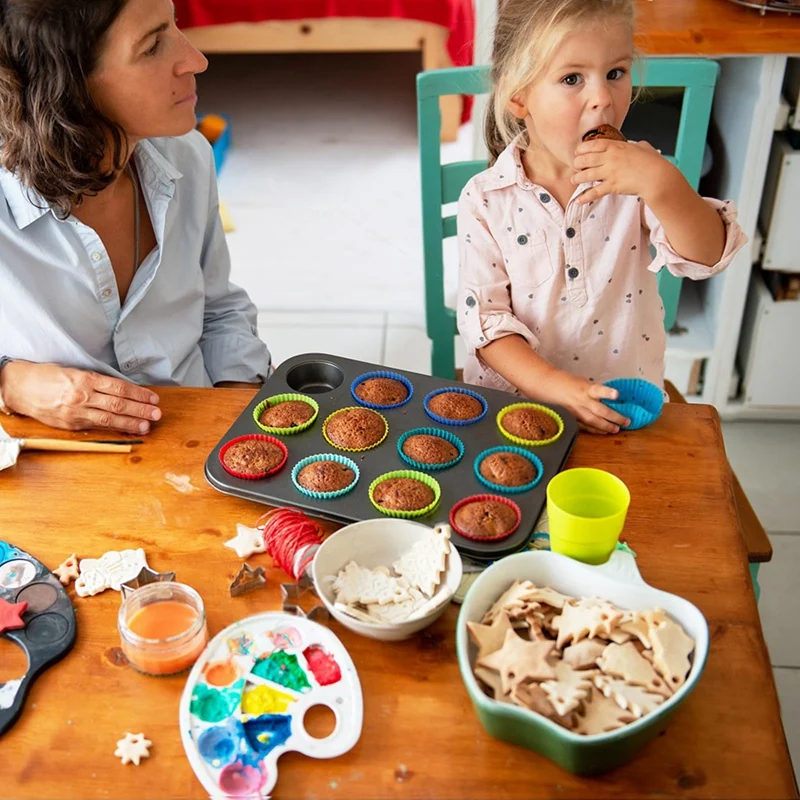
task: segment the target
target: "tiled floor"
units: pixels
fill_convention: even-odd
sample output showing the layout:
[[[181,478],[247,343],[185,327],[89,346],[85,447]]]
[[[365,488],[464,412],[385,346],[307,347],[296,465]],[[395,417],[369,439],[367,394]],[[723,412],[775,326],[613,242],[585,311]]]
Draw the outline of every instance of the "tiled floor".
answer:
[[[235,281],[245,287],[260,309],[259,328],[278,363],[293,355],[310,351],[327,352],[419,372],[429,372],[430,345],[424,331],[422,249],[420,225],[414,78],[418,65],[412,55],[349,56],[213,56],[209,72],[199,81],[202,109],[230,114],[234,144],[220,180],[220,192],[238,228],[229,238]],[[725,425],[725,440],[732,465],[773,542],[775,558],[761,569],[762,596],[760,608],[796,770],[800,773],[800,589],[800,425],[739,422]],[[470,158],[471,132],[467,125],[457,143],[445,146],[453,157]]]

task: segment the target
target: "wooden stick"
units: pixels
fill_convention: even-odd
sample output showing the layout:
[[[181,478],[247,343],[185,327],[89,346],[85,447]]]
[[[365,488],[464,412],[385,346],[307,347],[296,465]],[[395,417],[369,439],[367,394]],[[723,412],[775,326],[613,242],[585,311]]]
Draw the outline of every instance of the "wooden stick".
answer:
[[[129,444],[106,444],[62,439],[32,438],[30,439],[21,439],[21,448],[27,450],[65,451],[73,452],[130,453],[133,447]]]

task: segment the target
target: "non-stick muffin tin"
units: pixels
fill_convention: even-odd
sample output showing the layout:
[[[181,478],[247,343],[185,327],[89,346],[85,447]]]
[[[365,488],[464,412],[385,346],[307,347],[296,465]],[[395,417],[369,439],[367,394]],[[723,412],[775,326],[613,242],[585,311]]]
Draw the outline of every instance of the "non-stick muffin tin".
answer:
[[[205,473],[208,480],[218,491],[273,506],[294,506],[316,516],[345,524],[381,516],[369,499],[369,486],[379,475],[410,467],[398,454],[398,440],[407,431],[418,428],[438,429],[457,436],[464,445],[464,456],[450,468],[425,470],[441,487],[441,498],[437,508],[417,521],[432,525],[448,520],[451,507],[467,496],[488,494],[487,486],[477,479],[474,467],[476,456],[497,446],[520,447],[502,434],[496,422],[497,413],[520,399],[504,392],[456,383],[425,375],[399,370],[387,370],[374,364],[323,354],[305,354],[284,361],[244,410],[206,459]],[[220,462],[219,451],[229,441],[239,436],[263,433],[254,420],[253,410],[267,398],[288,393],[306,394],[319,405],[319,413],[312,426],[300,432],[278,437],[290,451],[287,462],[279,472],[263,480],[246,480],[229,475]],[[354,381],[364,374],[377,372],[394,373],[409,381],[414,390],[409,400],[398,407],[376,409],[388,421],[388,436],[378,447],[360,452],[345,452],[331,446],[322,436],[323,421],[336,410],[360,404],[350,391]],[[553,444],[526,448],[541,459],[544,473],[534,488],[521,493],[503,494],[519,506],[522,514],[521,524],[510,537],[497,541],[471,541],[453,532],[453,541],[462,554],[480,560],[494,560],[524,547],[545,504],[547,483],[565,464],[578,432],[578,424],[565,408],[548,405],[563,421],[564,431]],[[316,454],[332,454],[353,459],[360,473],[356,488],[334,499],[316,499],[298,491],[292,480],[292,468],[301,460]],[[489,408],[479,421],[470,424],[444,425],[427,414],[423,402],[428,393],[445,388],[469,389],[483,397]]]

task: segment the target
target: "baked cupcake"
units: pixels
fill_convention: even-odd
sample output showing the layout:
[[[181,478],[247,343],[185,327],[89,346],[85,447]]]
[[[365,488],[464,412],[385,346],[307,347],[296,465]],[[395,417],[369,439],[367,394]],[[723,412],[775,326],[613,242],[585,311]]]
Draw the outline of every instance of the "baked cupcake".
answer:
[[[271,434],[286,435],[298,433],[310,427],[316,419],[319,409],[316,401],[301,394],[281,394],[269,398],[258,404],[253,411],[253,416],[257,425],[266,432]]]
[[[461,535],[467,538],[482,541],[497,541],[509,537],[517,528],[521,518],[521,513],[517,505],[503,498],[484,495],[465,499],[459,503],[452,509],[450,517],[451,526]]]
[[[536,479],[537,472],[536,468],[530,460],[521,455],[507,451],[505,452],[496,452],[489,455],[481,461],[479,469],[481,475],[491,483],[507,487],[517,487],[529,484]]]
[[[480,420],[484,415],[488,407],[485,400],[475,393],[465,390],[439,390],[428,395],[425,400],[424,405],[426,411],[433,419],[448,424],[464,425]]]
[[[300,485],[311,491],[322,493],[329,493],[339,491],[351,485],[355,477],[354,471],[347,465],[333,461],[316,461],[307,465],[298,473],[297,480]]]
[[[361,375],[352,382],[351,389],[351,394],[356,401],[363,405],[380,409],[396,408],[403,405],[409,401],[413,393],[413,386],[405,377],[398,373],[386,371],[376,371]]]
[[[498,416],[498,424],[502,432],[514,441],[527,444],[542,444],[551,442],[559,436],[563,429],[563,423],[558,415],[542,406],[534,404],[516,404],[502,410]]]
[[[388,426],[384,418],[376,412],[366,408],[353,407],[340,410],[329,416],[323,425],[323,433],[326,439],[333,445],[345,450],[357,451],[369,449],[378,445],[384,440],[388,432]]]
[[[427,465],[441,465],[455,460],[459,455],[459,451],[455,445],[439,436],[428,434],[415,434],[407,438],[402,446],[402,452],[415,462]]]
[[[626,137],[615,127],[607,124],[603,124],[583,135],[582,141],[586,142],[598,139],[604,139],[620,141],[627,141]]]
[[[374,502],[382,508],[398,511],[418,511],[425,508],[434,502],[435,494],[431,487],[414,478],[402,477],[395,477],[381,481],[375,488],[373,494]]]
[[[255,479],[265,477],[279,470],[286,462],[288,455],[286,447],[279,441],[270,437],[257,435],[239,437],[227,443],[220,451],[220,460],[226,471],[235,476],[250,479]]]

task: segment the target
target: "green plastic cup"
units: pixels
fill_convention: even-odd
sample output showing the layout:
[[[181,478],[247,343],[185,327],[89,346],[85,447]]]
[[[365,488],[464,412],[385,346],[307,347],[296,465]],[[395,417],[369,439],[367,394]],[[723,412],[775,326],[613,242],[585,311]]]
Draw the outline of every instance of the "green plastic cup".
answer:
[[[579,468],[564,471],[556,475],[547,485],[547,505],[549,520],[551,550],[589,564],[601,564],[606,562],[614,550],[623,527],[630,502],[630,494],[626,485],[617,477],[605,471],[591,468]]]

